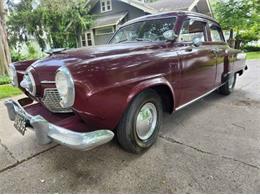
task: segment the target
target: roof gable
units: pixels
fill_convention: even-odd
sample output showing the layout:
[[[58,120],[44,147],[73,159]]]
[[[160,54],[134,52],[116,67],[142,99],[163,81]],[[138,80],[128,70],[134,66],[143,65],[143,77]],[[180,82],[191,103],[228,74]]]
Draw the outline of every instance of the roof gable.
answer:
[[[208,0],[159,0],[152,3],[148,3],[149,6],[153,8],[158,10],[159,12],[176,11],[193,11],[197,9],[198,9],[199,12],[202,13],[212,16],[211,6],[210,5]]]
[[[159,11],[165,11],[182,10],[188,10],[191,5],[193,4],[194,0],[161,0],[151,3],[149,3],[150,6]]]
[[[179,11],[193,11],[195,7],[202,7],[204,8],[197,11],[202,11],[199,13],[203,13],[210,16],[214,15],[212,13],[211,7],[209,3],[209,0],[160,0],[150,3],[144,3],[137,0],[117,0],[139,9],[142,10],[147,13],[154,14],[160,12]],[[92,6],[93,8],[98,1],[99,3],[99,0],[88,0],[88,5]]]
[[[134,7],[143,11],[147,13],[153,14],[154,13],[158,12],[157,10],[152,7],[151,7],[148,5],[136,0],[117,0],[120,1]],[[91,10],[100,0],[87,0],[87,4]]]

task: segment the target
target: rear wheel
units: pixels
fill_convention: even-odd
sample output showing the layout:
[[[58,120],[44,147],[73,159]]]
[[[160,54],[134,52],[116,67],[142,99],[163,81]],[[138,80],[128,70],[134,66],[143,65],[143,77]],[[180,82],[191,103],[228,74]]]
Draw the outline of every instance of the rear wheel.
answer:
[[[133,153],[139,153],[144,151],[152,146],[156,141],[161,124],[162,116],[163,113],[162,108],[162,104],[161,99],[157,93],[153,90],[149,89],[141,93],[137,96],[133,100],[128,109],[121,120],[117,130],[117,134],[118,140],[121,146],[126,150]]]
[[[228,79],[223,86],[221,86],[219,90],[220,94],[226,95],[230,95],[233,91],[236,83],[236,78],[237,78],[236,74],[231,74],[233,75],[230,75]]]

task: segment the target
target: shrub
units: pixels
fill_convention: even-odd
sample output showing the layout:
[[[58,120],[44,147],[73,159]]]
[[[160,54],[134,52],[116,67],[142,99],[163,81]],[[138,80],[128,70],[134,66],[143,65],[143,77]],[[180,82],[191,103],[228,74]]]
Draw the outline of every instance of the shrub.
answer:
[[[260,51],[260,47],[256,46],[244,46],[242,49],[247,52],[255,52]]]
[[[12,62],[14,62],[26,60],[26,56],[25,56],[18,52],[14,50],[11,51],[11,56]]]
[[[0,76],[0,85],[10,84],[11,82],[11,80],[9,76]]]

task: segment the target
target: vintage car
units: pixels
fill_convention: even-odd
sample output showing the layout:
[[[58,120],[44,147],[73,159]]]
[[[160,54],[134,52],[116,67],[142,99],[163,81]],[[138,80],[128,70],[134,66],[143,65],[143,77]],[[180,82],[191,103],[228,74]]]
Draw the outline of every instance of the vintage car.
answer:
[[[10,69],[12,73],[13,84],[21,89],[28,97],[17,101],[9,100],[5,102],[11,120],[18,131],[24,135],[28,128],[35,132],[39,144],[47,144],[53,141],[71,148],[85,151],[106,143],[112,140],[114,136],[125,150],[135,153],[139,153],[151,147],[156,141],[162,122],[163,112],[173,113],[216,90],[223,95],[229,95],[233,91],[238,75],[242,75],[247,68],[245,64],[245,54],[238,50],[230,48],[225,41],[220,25],[213,19],[207,16],[196,13],[184,12],[173,12],[146,16],[128,22],[121,26],[106,45],[68,50],[64,49],[54,50],[43,60],[18,62],[10,65]]]

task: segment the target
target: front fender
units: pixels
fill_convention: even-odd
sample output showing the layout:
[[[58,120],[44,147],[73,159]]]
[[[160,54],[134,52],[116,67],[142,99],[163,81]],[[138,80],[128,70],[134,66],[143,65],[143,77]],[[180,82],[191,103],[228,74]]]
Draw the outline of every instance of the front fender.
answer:
[[[116,127],[124,113],[127,109],[134,97],[146,89],[151,88],[158,86],[167,86],[172,94],[172,100],[175,97],[173,89],[169,82],[163,77],[158,78],[154,78],[133,83],[130,83],[126,85],[122,85],[104,90],[91,94],[88,98],[77,100],[73,108],[75,112],[79,114],[84,121],[96,127],[94,128],[105,128],[112,129],[116,128]]]

